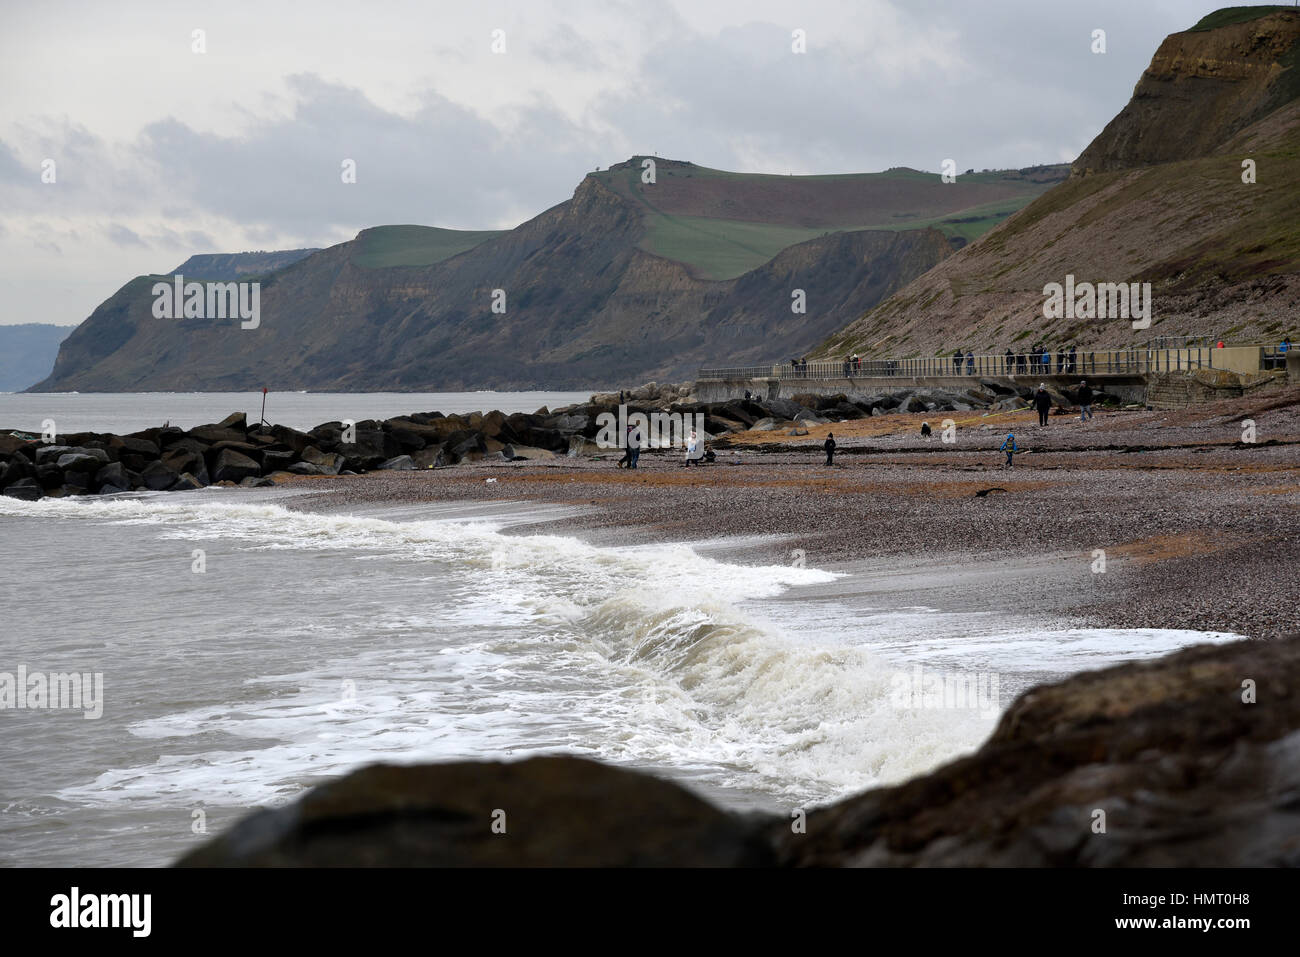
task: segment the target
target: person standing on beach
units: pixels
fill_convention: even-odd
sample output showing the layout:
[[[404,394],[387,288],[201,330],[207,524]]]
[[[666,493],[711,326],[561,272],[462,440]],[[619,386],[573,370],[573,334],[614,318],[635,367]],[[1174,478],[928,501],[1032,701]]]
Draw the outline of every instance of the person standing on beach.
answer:
[[[824,450],[826,454],[826,460],[825,464],[829,466],[833,465],[833,457],[836,447],[836,443],[832,433],[829,433],[823,445]]]
[[[1051,398],[1046,389],[1045,383],[1041,383],[1034,397],[1034,405],[1038,413],[1040,426],[1044,427],[1048,425],[1048,413],[1051,407]]]
[[[689,467],[696,462],[693,461],[697,458],[698,438],[696,431],[692,429],[686,441],[685,458],[685,466]]]
[[[1091,406],[1093,402],[1094,396],[1093,390],[1088,385],[1086,380],[1081,380],[1078,392],[1078,398],[1080,406],[1080,421],[1085,422],[1092,418]]]
[[[1003,468],[1013,467],[1013,456],[1015,452],[1019,451],[1016,445],[1014,434],[1009,432],[1004,442],[1000,448],[1006,454],[1006,458]]]
[[[639,434],[635,425],[629,424],[626,428],[625,449],[623,457],[617,462],[617,467],[636,468],[639,455]]]

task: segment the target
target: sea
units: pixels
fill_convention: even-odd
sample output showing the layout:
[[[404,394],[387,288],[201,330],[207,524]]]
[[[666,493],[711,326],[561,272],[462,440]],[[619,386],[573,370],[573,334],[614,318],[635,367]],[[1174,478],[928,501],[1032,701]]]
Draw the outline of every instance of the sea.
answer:
[[[1070,623],[975,611],[947,597],[959,571],[873,562],[822,568],[807,559],[776,565],[753,558],[763,537],[707,539],[639,546],[572,527],[579,507],[500,501],[304,512],[295,489],[209,489],[25,502],[0,497],[0,864],[9,866],[164,866],[257,808],[283,806],[307,788],[373,762],[516,760],[538,753],[579,755],[668,777],[726,807],[788,814],[903,780],[975,750],[1019,692],[1038,682],[1237,636],[1159,629],[1087,629]],[[247,398],[224,395],[0,397],[0,420],[7,427],[40,430],[34,417],[55,417],[60,430],[130,431],[159,421],[208,422],[248,410]],[[268,418],[299,426],[412,412],[533,409],[576,401],[562,394],[277,396]],[[59,702],[30,690],[64,675]]]

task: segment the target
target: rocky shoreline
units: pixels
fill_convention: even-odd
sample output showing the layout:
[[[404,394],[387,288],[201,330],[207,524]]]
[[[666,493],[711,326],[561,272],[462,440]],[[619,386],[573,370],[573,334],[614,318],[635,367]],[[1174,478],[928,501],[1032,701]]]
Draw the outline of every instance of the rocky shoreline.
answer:
[[[210,485],[261,487],[303,476],[342,475],[437,468],[484,460],[521,462],[600,453],[602,432],[612,435],[608,423],[622,415],[663,415],[703,422],[706,442],[748,430],[797,433],[808,425],[916,411],[968,411],[978,408],[1011,408],[1023,402],[1006,387],[993,384],[959,391],[916,390],[861,396],[802,396],[791,399],[694,402],[688,386],[648,384],[627,394],[595,394],[588,403],[533,413],[480,412],[448,416],[436,411],[376,420],[325,423],[303,432],[282,425],[249,424],[244,413],[186,430],[172,427],[153,428],[124,435],[88,432],[59,435],[48,441],[15,430],[0,434],[0,493],[23,500],[91,494],[114,494],[129,491],[186,491]],[[1056,393],[1057,404],[1066,405],[1069,397]]]

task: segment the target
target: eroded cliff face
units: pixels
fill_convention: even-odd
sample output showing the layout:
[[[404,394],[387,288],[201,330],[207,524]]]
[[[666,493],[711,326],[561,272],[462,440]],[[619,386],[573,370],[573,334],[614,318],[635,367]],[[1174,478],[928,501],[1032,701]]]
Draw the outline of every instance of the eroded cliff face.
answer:
[[[1136,86],[1131,101],[1075,161],[1073,173],[1083,175],[1196,158],[1214,153],[1239,132],[1300,94],[1300,10],[1270,14],[1253,20],[1208,30],[1174,33],[1163,42]]]
[[[817,355],[944,355],[959,347],[983,354],[1075,343],[1082,349],[1132,346],[1157,336],[1201,335],[1247,342],[1275,342],[1300,330],[1300,145],[1300,11],[1270,14],[1248,22],[1172,35],[1162,44],[1129,103],[1078,159],[1072,176],[824,342]],[[1119,318],[1049,319],[1043,315],[1044,286],[1073,276],[1076,282],[1152,283],[1151,328],[1139,331]],[[1243,159],[1255,161],[1254,181],[1243,179]]]
[[[570,199],[507,233],[433,265],[376,269],[358,264],[355,241],[323,250],[263,279],[259,328],[243,329],[237,320],[155,319],[151,314],[153,276],[134,280],[103,305],[69,338],[53,374],[32,391],[93,391],[247,389],[437,390],[613,387],[652,379],[677,381],[692,377],[700,365],[738,357],[756,360],[805,350],[952,252],[938,230],[837,232],[788,248],[767,264],[733,280],[711,281],[639,248],[646,229],[638,208],[593,177],[586,177]],[[799,287],[808,293],[807,313],[791,312],[791,291]],[[494,289],[505,292],[505,312],[493,312]]]

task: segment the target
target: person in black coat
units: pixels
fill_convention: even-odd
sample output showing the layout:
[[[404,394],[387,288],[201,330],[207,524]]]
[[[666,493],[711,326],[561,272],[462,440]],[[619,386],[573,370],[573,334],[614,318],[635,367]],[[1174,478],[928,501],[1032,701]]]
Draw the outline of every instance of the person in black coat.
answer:
[[[1046,390],[1045,383],[1042,383],[1035,394],[1033,402],[1038,413],[1040,426],[1046,426],[1048,423],[1048,414],[1052,404],[1050,396]]]
[[[1091,409],[1094,399],[1094,392],[1085,380],[1080,382],[1078,390],[1078,399],[1080,407],[1080,421],[1085,422],[1093,417]]]
[[[823,445],[826,455],[826,465],[829,466],[833,464],[833,457],[836,447],[836,443],[833,437],[833,433],[829,433]]]

